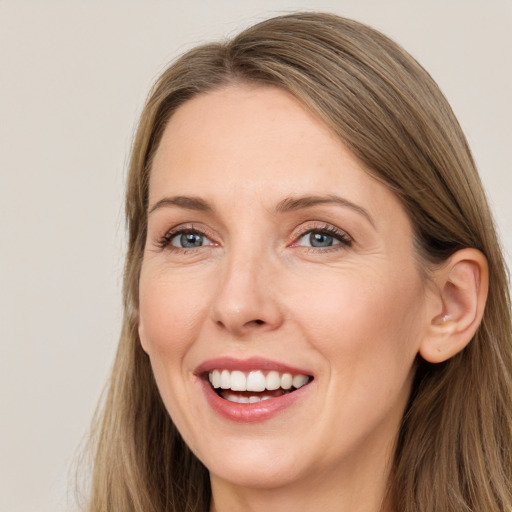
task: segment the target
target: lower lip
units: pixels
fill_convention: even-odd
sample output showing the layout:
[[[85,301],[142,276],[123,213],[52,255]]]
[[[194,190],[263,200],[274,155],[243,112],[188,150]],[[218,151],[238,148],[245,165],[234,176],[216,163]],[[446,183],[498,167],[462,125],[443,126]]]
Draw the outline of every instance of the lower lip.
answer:
[[[221,397],[215,392],[209,383],[201,378],[200,381],[203,391],[210,406],[217,414],[230,421],[241,423],[249,423],[262,422],[272,418],[286,410],[303,397],[310,387],[311,383],[304,386],[299,389],[281,396],[254,403],[243,403],[243,404],[232,402]]]

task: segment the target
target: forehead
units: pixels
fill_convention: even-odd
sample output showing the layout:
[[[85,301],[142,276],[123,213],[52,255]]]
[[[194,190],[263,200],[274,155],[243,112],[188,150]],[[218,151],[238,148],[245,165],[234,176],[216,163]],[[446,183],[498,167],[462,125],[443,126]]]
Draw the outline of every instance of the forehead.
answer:
[[[396,198],[387,188],[368,174],[363,165],[323,121],[303,107],[295,97],[283,90],[272,86],[231,85],[206,94],[198,95],[181,106],[173,115],[167,125],[154,158],[150,182],[150,205],[166,194],[179,195],[200,194],[213,201],[232,200],[244,197],[250,202],[258,198],[269,206],[287,196],[307,194],[347,194],[353,202],[370,202],[384,210],[391,203],[397,203]]]
[[[339,141],[322,121],[307,111],[292,95],[281,89],[270,86],[242,85],[230,85],[206,94],[200,94],[179,107],[168,123],[161,141],[157,156],[174,161],[184,154],[181,150],[193,150],[198,161],[203,156],[216,164],[216,158],[222,158],[225,166],[227,156],[234,161],[239,155],[257,157],[259,165],[265,161],[265,154],[277,167],[281,162],[277,159],[295,156],[299,147],[312,156],[318,156],[318,152],[311,152],[312,146],[340,145]]]

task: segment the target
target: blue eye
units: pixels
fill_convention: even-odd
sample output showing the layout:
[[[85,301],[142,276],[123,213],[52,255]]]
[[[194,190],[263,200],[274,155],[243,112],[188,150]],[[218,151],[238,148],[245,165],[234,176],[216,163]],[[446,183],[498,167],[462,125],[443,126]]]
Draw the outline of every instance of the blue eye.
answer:
[[[192,249],[200,247],[207,245],[214,245],[208,237],[198,232],[188,231],[186,232],[175,233],[169,241],[171,245],[178,248],[187,249]]]
[[[331,226],[326,226],[324,227],[315,229],[311,229],[303,233],[294,245],[297,246],[308,247],[316,249],[328,249],[335,246],[348,247],[352,245],[352,239],[347,233]]]
[[[305,234],[299,239],[298,245],[302,245],[307,246],[318,248],[330,247],[334,245],[340,244],[341,242],[333,236],[325,233],[313,231]]]

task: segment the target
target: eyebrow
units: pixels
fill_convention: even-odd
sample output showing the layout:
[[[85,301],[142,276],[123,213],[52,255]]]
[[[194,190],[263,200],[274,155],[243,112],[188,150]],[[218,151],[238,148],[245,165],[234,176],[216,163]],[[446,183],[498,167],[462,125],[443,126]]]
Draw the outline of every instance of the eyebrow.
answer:
[[[201,199],[196,197],[186,196],[175,196],[173,197],[166,197],[160,200],[153,205],[148,211],[148,215],[158,209],[165,207],[174,206],[185,209],[197,211],[208,212],[210,213],[214,211],[211,206],[205,201]]]
[[[276,212],[280,213],[308,208],[319,205],[328,204],[326,205],[333,204],[352,209],[353,210],[367,219],[374,228],[375,224],[373,219],[366,209],[342,197],[335,195],[327,195],[325,196],[309,196],[293,197],[287,198],[279,202],[276,207]]]
[[[284,199],[278,203],[275,209],[276,213],[284,213],[312,207],[325,204],[332,204],[352,209],[357,213],[363,216],[375,227],[374,220],[366,209],[342,197],[333,194],[324,196],[312,196],[290,197]],[[161,208],[174,206],[179,208],[210,213],[214,211],[212,207],[207,202],[200,198],[191,196],[176,196],[172,197],[165,197],[155,203],[148,211],[148,215]]]

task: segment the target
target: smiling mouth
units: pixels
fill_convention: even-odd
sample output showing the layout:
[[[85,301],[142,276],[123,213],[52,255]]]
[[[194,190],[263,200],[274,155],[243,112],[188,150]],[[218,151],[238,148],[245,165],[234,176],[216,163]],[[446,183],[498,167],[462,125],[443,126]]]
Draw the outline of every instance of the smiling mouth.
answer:
[[[308,384],[313,380],[312,376],[301,374],[281,373],[277,371],[270,371],[266,372],[259,370],[255,370],[248,372],[244,372],[237,370],[232,371],[225,369],[215,369],[207,374],[208,379],[212,387],[219,397],[232,402],[246,404],[254,403],[279,397],[293,392]]]

